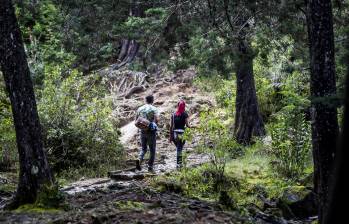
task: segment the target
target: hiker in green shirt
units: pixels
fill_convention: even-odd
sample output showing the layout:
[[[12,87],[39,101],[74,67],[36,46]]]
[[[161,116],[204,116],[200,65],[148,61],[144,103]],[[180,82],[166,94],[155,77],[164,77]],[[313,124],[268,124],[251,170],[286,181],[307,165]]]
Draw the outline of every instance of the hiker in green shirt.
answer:
[[[156,146],[156,136],[157,130],[156,125],[159,121],[159,111],[156,107],[152,105],[154,101],[154,96],[150,95],[145,98],[146,102],[146,104],[142,106],[137,110],[136,119],[136,121],[138,117],[146,118],[151,124],[152,126],[153,127],[145,130],[141,130],[141,143],[142,147],[139,155],[139,159],[136,162],[136,168],[137,170],[141,170],[141,164],[147,151],[147,149],[149,146],[150,156],[148,163],[148,170],[149,172],[153,172],[153,165],[155,160]]]

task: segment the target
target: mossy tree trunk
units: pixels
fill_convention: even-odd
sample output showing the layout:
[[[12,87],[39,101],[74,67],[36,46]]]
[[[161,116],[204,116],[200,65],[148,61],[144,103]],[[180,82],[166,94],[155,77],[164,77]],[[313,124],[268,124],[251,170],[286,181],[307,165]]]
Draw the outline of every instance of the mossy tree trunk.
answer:
[[[265,130],[261,115],[260,114],[256,93],[254,77],[253,70],[253,61],[254,55],[251,48],[249,44],[244,38],[240,38],[238,43],[237,52],[238,59],[236,63],[237,67],[236,74],[236,81],[237,85],[236,96],[236,111],[235,118],[234,135],[237,141],[242,144],[250,144],[252,136],[261,136],[265,135]]]
[[[307,0],[307,21],[309,41],[310,58],[311,78],[310,86],[311,90],[312,118],[312,138],[314,165],[314,182],[315,192],[317,193],[319,202],[319,222],[323,223],[324,214],[328,207],[329,181],[332,174],[338,130],[337,110],[336,107],[331,101],[336,94],[335,60],[334,55],[334,40],[332,10],[331,1],[325,0]]]
[[[20,166],[19,181],[15,197],[9,208],[15,208],[23,204],[35,202],[38,193],[43,186],[53,184],[53,177],[50,171],[43,147],[41,128],[38,115],[37,110],[34,92],[20,30],[17,21],[13,5],[11,0],[0,0],[0,66],[5,80],[6,88],[10,98],[14,121]]]

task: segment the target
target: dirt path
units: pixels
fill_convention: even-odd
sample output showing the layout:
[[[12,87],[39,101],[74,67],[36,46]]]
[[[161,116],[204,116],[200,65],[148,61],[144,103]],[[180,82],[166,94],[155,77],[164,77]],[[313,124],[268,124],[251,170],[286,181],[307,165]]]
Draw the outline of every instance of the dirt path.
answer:
[[[65,211],[37,213],[20,213],[6,212],[0,213],[0,223],[78,223],[87,224],[91,223],[95,224],[104,223],[156,223],[160,224],[179,223],[196,223],[200,224],[205,223],[230,223],[234,224],[245,223],[249,220],[242,218],[235,212],[224,212],[215,204],[182,197],[178,194],[167,192],[158,192],[135,183],[131,186],[126,187],[116,184],[110,185],[109,188],[90,191],[80,194],[71,195],[67,196],[67,201],[70,206],[69,210]]]
[[[134,124],[134,120],[126,125],[120,128],[121,135],[120,140],[120,142],[124,145],[125,145],[132,140],[137,133],[138,130],[137,129]]]
[[[176,168],[176,155],[175,146],[167,141],[169,134],[168,130],[169,126],[171,113],[174,112],[176,104],[180,98],[184,98],[187,102],[188,112],[189,110],[191,115],[190,118],[192,124],[199,124],[198,112],[200,103],[203,103],[207,105],[214,105],[214,101],[213,97],[205,95],[199,92],[195,87],[181,83],[176,83],[154,90],[150,89],[145,95],[155,92],[155,104],[158,108],[160,113],[160,122],[157,140],[157,149],[156,164],[154,168],[156,173],[160,173],[172,171]],[[127,151],[130,158],[137,158],[140,149],[139,132],[135,126],[133,120],[120,129],[122,134],[120,139]],[[194,149],[197,139],[195,136],[193,142],[187,142],[185,146],[185,150],[188,154],[187,163],[189,166],[196,165],[208,161],[208,156],[201,154],[196,154]],[[141,105],[144,102],[140,101]]]

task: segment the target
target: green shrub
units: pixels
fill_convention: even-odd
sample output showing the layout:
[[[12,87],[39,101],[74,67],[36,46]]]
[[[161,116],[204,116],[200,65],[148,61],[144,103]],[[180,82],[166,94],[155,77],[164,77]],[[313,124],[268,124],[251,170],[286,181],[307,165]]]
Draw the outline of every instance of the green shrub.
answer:
[[[287,106],[277,115],[277,123],[273,124],[271,129],[272,143],[272,153],[275,157],[276,170],[283,175],[290,178],[299,178],[303,175],[305,170],[310,165],[311,145],[311,136],[310,123],[305,120],[304,113],[300,110],[293,106]]]
[[[190,197],[195,197],[200,198],[205,200],[216,201],[221,202],[221,197],[222,193],[235,189],[239,188],[239,183],[232,177],[228,176],[225,174],[222,176],[213,164],[207,163],[195,168],[187,169],[183,169],[182,171],[170,176],[163,176],[157,177],[155,183],[154,181],[154,186],[158,187],[162,191],[172,191],[178,193],[182,193]]]
[[[279,87],[275,86],[273,86],[272,82],[268,78],[261,76],[256,76],[256,86],[258,101],[259,109],[264,122],[266,123],[269,122],[272,115],[278,112],[283,106],[282,102],[279,101],[282,99],[282,95],[280,92]]]
[[[59,67],[54,67],[46,72],[46,76],[44,80],[43,89],[39,91],[40,99],[38,103],[38,108],[44,135],[44,144],[48,154],[50,164],[54,171],[59,172],[73,168],[83,170],[90,169],[94,170],[96,174],[103,175],[108,167],[116,166],[122,155],[122,148],[118,140],[119,135],[114,121],[111,116],[111,102],[106,98],[100,78],[96,78],[92,76],[84,77],[76,71],[72,71],[67,78],[62,78]]]
[[[29,1],[21,1],[21,3],[16,5],[16,13],[21,30],[22,35],[26,50],[27,58],[30,69],[33,82],[37,86],[41,85],[45,74],[45,68],[49,63],[53,63],[62,67],[67,66],[66,64],[69,60],[69,67],[73,62],[75,57],[65,49],[62,47],[66,32],[60,32],[64,25],[65,16],[53,0],[44,0],[35,2]]]
[[[225,80],[221,82],[223,82],[223,85],[217,90],[216,95],[216,100],[219,106],[225,108],[227,108],[229,112],[231,112],[235,111],[236,90],[236,81],[234,80]]]
[[[197,134],[201,136],[200,138],[199,151],[203,152],[209,155],[211,164],[213,171],[214,175],[212,176],[215,187],[218,193],[219,191],[224,190],[225,176],[225,169],[227,161],[237,157],[241,154],[242,150],[240,145],[236,143],[236,142],[229,133],[229,129],[226,124],[224,124],[221,114],[217,111],[207,111],[200,114],[200,120],[206,122],[201,122],[200,126],[197,129]]]
[[[290,104],[295,105],[294,99],[298,101],[302,98],[305,98],[310,95],[309,88],[309,76],[308,71],[303,68],[307,66],[301,58],[295,58],[296,49],[294,40],[289,36],[283,36],[277,42],[264,39],[263,35],[257,35],[254,43],[258,46],[257,48],[259,51],[254,61],[253,67],[256,86],[257,95],[259,103],[259,108],[262,116],[265,123],[273,122],[273,115],[278,112],[284,107]]]
[[[9,169],[14,162],[18,160],[17,150],[16,145],[16,137],[15,130],[13,124],[13,120],[11,106],[9,98],[6,92],[5,93],[5,88],[3,78],[1,72],[0,75],[0,130],[0,171]]]

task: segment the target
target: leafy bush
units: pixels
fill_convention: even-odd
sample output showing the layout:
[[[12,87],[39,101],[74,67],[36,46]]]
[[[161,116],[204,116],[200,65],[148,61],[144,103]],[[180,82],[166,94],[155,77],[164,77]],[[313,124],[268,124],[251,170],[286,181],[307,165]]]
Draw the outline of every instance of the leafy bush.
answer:
[[[217,182],[217,177],[221,174],[218,174],[216,168],[211,164],[204,164],[198,167],[190,169],[183,169],[182,171],[170,176],[159,176],[153,184],[155,188],[156,186],[161,191],[169,191],[179,193],[183,193],[191,197],[195,197],[210,201],[215,200],[221,204],[227,207],[232,207],[233,203],[228,204],[225,202],[230,201],[231,197],[227,195],[223,200],[221,196],[230,190],[235,190],[239,187],[239,183],[235,178],[225,175],[220,178],[224,178],[219,182]]]
[[[229,112],[231,112],[235,111],[236,89],[236,84],[235,80],[225,80],[224,79],[223,84],[216,93],[216,100],[221,107],[226,108],[227,108]]]
[[[259,51],[253,65],[257,93],[260,111],[264,121],[267,122],[273,122],[273,114],[277,113],[284,107],[290,104],[294,104],[293,99],[301,97],[304,98],[309,95],[309,77],[308,71],[303,68],[308,65],[304,65],[304,60],[295,57],[296,49],[296,44],[290,36],[283,36],[277,41],[271,41],[260,33],[256,38],[255,42]]]
[[[309,122],[305,120],[304,113],[300,110],[293,106],[287,106],[283,110],[277,117],[278,122],[272,126],[271,134],[272,138],[272,153],[275,157],[276,163],[275,162],[276,168],[281,174],[291,178],[299,178],[303,174],[305,170],[309,165],[310,161],[311,139],[311,135],[310,126]]]
[[[226,124],[223,123],[221,114],[216,111],[209,111],[200,113],[200,120],[206,122],[202,122],[198,128],[196,133],[200,135],[199,151],[206,153],[210,156],[210,160],[213,170],[214,175],[213,176],[214,184],[217,192],[224,190],[225,176],[225,169],[227,161],[240,155],[242,151],[240,146],[229,134],[229,130]]]
[[[230,115],[234,112],[235,108],[236,92],[236,82],[233,78],[233,80],[227,80],[219,76],[208,77],[202,76],[200,76],[195,78],[195,86],[206,92],[214,91],[216,101],[219,107],[222,108],[227,109]]]
[[[16,13],[22,33],[23,40],[25,45],[28,62],[31,72],[33,81],[35,85],[41,85],[45,74],[45,68],[47,63],[53,63],[65,66],[66,61],[70,61],[73,62],[74,56],[62,48],[64,35],[61,31],[64,24],[64,18],[65,18],[60,9],[53,0],[43,0],[41,1],[22,1],[16,5]]]
[[[198,29],[196,25],[192,25],[191,30],[188,31],[188,33],[193,33],[188,43],[188,48],[182,48],[178,47],[174,49],[176,52],[174,56],[169,61],[169,65],[170,69],[174,70],[186,68],[191,65],[195,65],[200,75],[211,77],[217,75],[221,75],[225,78],[230,78],[233,70],[233,63],[230,50],[223,38],[218,37],[215,31],[208,32],[204,35],[201,34],[205,31]]]
[[[59,172],[72,168],[79,169],[93,169],[97,174],[104,171],[111,166],[115,166],[121,157],[122,153],[121,146],[118,140],[118,134],[115,123],[111,117],[111,104],[104,94],[100,78],[91,77],[83,77],[76,71],[72,71],[70,75],[65,79],[61,78],[61,72],[59,67],[54,67],[47,71],[44,81],[43,89],[39,91],[40,99],[38,103],[38,108],[44,135],[44,143],[47,150],[50,163],[54,171]]]
[[[144,56],[142,60],[143,65],[146,65],[148,62],[151,63],[155,61],[160,61],[164,60],[167,56],[167,52],[163,52],[162,46],[162,42],[164,38],[164,30],[167,24],[168,17],[170,16],[168,10],[160,7],[161,8],[152,8],[145,10],[145,17],[129,16],[122,24],[113,26],[113,31],[115,35],[122,38],[126,38],[130,39],[135,40],[142,46],[139,50]]]
[[[150,40],[156,41],[160,36],[163,29],[166,24],[166,19],[168,15],[168,11],[163,8],[152,8],[145,11],[145,17],[130,16],[120,27],[114,27],[114,31],[118,33],[126,34],[128,38],[137,40],[139,42],[145,44],[156,44]]]
[[[267,78],[260,76],[257,72],[256,77],[256,85],[259,109],[262,116],[264,122],[269,122],[272,115],[276,113],[283,107],[282,102],[280,102],[282,95],[278,86],[273,86],[272,82]]]
[[[6,92],[5,93],[5,88],[4,83],[2,79],[2,74],[0,80],[0,134],[1,132],[0,139],[0,171],[3,170],[9,169],[12,164],[17,161],[18,155],[17,156],[16,139],[15,130],[14,130],[12,113],[11,106],[9,99]]]
[[[281,109],[271,117],[272,122],[271,126],[272,148],[272,153],[275,157],[276,169],[284,176],[297,179],[301,177],[304,174],[305,168],[309,167],[310,162],[311,136],[309,117],[310,100],[306,97],[309,96],[309,91],[308,78],[298,71],[294,71],[284,79],[284,84],[280,86],[278,103]]]

